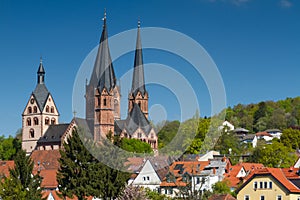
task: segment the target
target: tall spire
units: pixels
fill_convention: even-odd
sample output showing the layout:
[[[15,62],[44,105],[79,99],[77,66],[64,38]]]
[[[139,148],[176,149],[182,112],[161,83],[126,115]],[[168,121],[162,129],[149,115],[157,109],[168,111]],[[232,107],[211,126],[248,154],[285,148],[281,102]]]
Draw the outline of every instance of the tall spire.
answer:
[[[115,87],[116,83],[116,80],[112,62],[109,49],[106,22],[106,11],[104,11],[103,24],[103,28],[100,40],[100,44],[98,50],[90,82],[94,87],[98,87],[100,91],[101,93],[105,87],[108,92]]]
[[[37,73],[37,83],[40,84],[44,84],[44,80],[45,72],[42,61],[42,56],[40,59],[40,63]]]
[[[135,54],[134,69],[133,75],[132,86],[131,92],[132,92],[135,97],[139,90],[143,96],[146,92],[144,78],[144,73],[143,60],[142,49],[140,31],[140,20],[138,20],[138,24],[137,37]]]

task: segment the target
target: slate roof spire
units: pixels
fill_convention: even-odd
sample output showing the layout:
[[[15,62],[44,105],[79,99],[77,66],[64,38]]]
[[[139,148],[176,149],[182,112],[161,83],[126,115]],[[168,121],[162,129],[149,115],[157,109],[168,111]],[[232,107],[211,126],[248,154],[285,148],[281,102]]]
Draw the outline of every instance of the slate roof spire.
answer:
[[[37,73],[37,83],[40,84],[44,84],[44,80],[45,72],[42,61],[42,56],[40,59],[40,63]]]
[[[138,28],[137,33],[136,48],[135,53],[134,68],[131,93],[132,92],[135,97],[139,90],[143,96],[144,96],[146,92],[144,78],[144,73],[143,60],[142,49],[140,31],[140,20],[138,20]]]
[[[104,88],[109,92],[109,91],[115,87],[116,83],[116,79],[112,62],[109,49],[108,41],[106,21],[106,10],[104,13],[103,24],[103,28],[100,40],[100,44],[98,50],[95,62],[94,67],[90,81],[90,86],[91,84],[95,87],[96,87],[102,92]]]
[[[47,99],[50,94],[44,82],[45,71],[43,65],[42,58],[40,58],[40,62],[39,67],[37,73],[37,84],[35,89],[32,94],[33,94],[37,102],[38,106],[41,112],[42,111],[43,111]]]

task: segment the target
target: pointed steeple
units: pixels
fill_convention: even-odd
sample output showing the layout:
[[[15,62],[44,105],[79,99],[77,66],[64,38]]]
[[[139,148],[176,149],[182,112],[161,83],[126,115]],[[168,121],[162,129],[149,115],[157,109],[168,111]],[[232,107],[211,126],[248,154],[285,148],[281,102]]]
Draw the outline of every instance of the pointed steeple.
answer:
[[[97,54],[95,62],[94,67],[90,81],[90,86],[91,84],[95,87],[97,87],[101,93],[105,87],[108,92],[116,86],[116,80],[112,62],[109,49],[106,22],[106,12],[104,13],[103,24],[103,28],[101,36],[100,43]]]
[[[136,43],[135,58],[134,64],[134,68],[131,92],[135,97],[138,92],[139,90],[143,96],[146,92],[144,78],[144,73],[143,60],[142,49],[140,31],[140,21],[138,21],[137,39]]]
[[[40,63],[37,73],[37,83],[40,84],[44,84],[44,80],[45,72],[42,61],[42,56],[40,59]]]

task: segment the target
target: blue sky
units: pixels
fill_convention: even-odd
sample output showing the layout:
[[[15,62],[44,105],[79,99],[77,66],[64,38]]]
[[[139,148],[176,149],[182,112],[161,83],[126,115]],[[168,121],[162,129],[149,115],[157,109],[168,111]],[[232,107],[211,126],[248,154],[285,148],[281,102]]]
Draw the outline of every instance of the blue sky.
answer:
[[[124,1],[109,1],[91,0],[87,1],[55,0],[29,0],[25,1],[7,0],[0,0],[0,89],[2,93],[0,100],[1,109],[0,122],[0,134],[6,135],[13,134],[22,126],[21,115],[31,93],[34,89],[36,84],[36,73],[39,63],[39,59],[42,54],[46,73],[46,85],[52,94],[60,112],[60,122],[69,122],[72,118],[72,91],[75,78],[81,64],[90,51],[97,45],[101,34],[103,10],[107,8],[108,34],[112,36],[126,30],[136,28],[139,17],[143,27],[161,27],[175,30],[185,34],[195,40],[205,48],[216,64],[222,76],[226,91],[228,107],[238,103],[247,104],[267,100],[276,100],[299,96],[300,75],[300,2],[296,0],[215,0],[166,0],[140,1],[136,0]],[[189,64],[185,61],[167,53],[148,50],[144,50],[144,63],[158,62],[175,68],[182,65],[183,73],[190,81],[199,100],[201,116],[210,115],[210,97],[204,82],[200,77],[195,77],[192,70],[184,70]],[[150,107],[154,104],[160,104],[166,107],[169,119],[175,119],[179,116],[176,100],[169,92],[160,87],[149,86],[150,100]],[[133,66],[133,53],[129,54],[115,61],[115,70],[118,77]],[[126,101],[127,94],[122,96]]]

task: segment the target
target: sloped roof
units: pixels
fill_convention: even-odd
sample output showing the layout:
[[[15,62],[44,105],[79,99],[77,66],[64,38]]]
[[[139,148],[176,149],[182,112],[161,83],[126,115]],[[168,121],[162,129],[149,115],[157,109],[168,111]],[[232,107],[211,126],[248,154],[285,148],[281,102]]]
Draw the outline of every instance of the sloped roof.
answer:
[[[56,178],[57,176],[57,170],[53,169],[47,170],[41,170],[40,172],[40,176],[43,177],[42,181],[41,186],[46,189],[56,189],[58,187],[58,183]],[[33,171],[33,174],[36,174],[37,172],[38,171]]]
[[[37,84],[36,88],[35,89],[32,94],[34,95],[32,96],[34,96],[38,106],[41,112],[42,112],[44,108],[48,97],[50,93],[46,87],[44,83],[40,84]]]
[[[256,136],[265,136],[274,137],[272,135],[265,131],[266,132],[260,132],[256,133]]]
[[[255,177],[268,176],[273,178],[289,192],[292,193],[300,193],[300,189],[289,180],[288,179],[280,168],[261,168],[263,169],[258,169],[254,171],[247,177],[246,182],[243,183],[242,186],[237,189],[237,193],[248,184],[251,180],[255,178]]]
[[[46,169],[48,170],[53,169],[57,169],[59,168],[59,164],[58,159],[60,158],[60,154],[59,150],[36,150],[32,152],[31,156],[30,156],[34,163],[34,167],[33,170],[42,170]]]
[[[101,93],[105,87],[108,93],[109,92],[115,87],[116,83],[116,79],[112,62],[109,49],[107,32],[106,21],[106,17],[105,15],[104,20],[103,28],[102,32],[99,46],[94,66],[89,85],[90,83],[94,88],[98,88]]]
[[[144,79],[144,71],[143,60],[142,49],[140,33],[140,27],[138,27],[136,45],[135,55],[134,66],[132,83],[132,87],[131,91],[134,97],[135,96],[136,96],[139,91],[143,97],[144,96],[146,92],[145,84]]]
[[[15,165],[13,160],[9,160],[11,161],[0,161],[0,177],[4,176],[7,177],[9,176],[9,169],[10,169],[14,168],[14,164]]]
[[[164,177],[162,182],[160,185],[160,186],[165,187],[171,187],[186,186],[187,183],[182,181],[182,175],[187,173],[191,175],[200,175],[207,165],[209,165],[210,161],[175,161],[177,162],[173,162],[172,165],[169,166],[169,173],[167,174],[172,174],[176,180],[168,182],[167,179],[167,177]]]
[[[40,139],[38,141],[38,145],[41,145],[47,143],[61,143],[61,138],[66,131],[70,124],[57,124],[55,125],[50,125],[46,132],[45,132],[44,136],[40,137]]]
[[[147,135],[149,134],[152,128],[152,127],[148,120],[143,113],[138,105],[134,103],[131,111],[128,116],[124,125],[126,130],[130,135],[134,133],[138,128],[142,129],[145,133]]]

